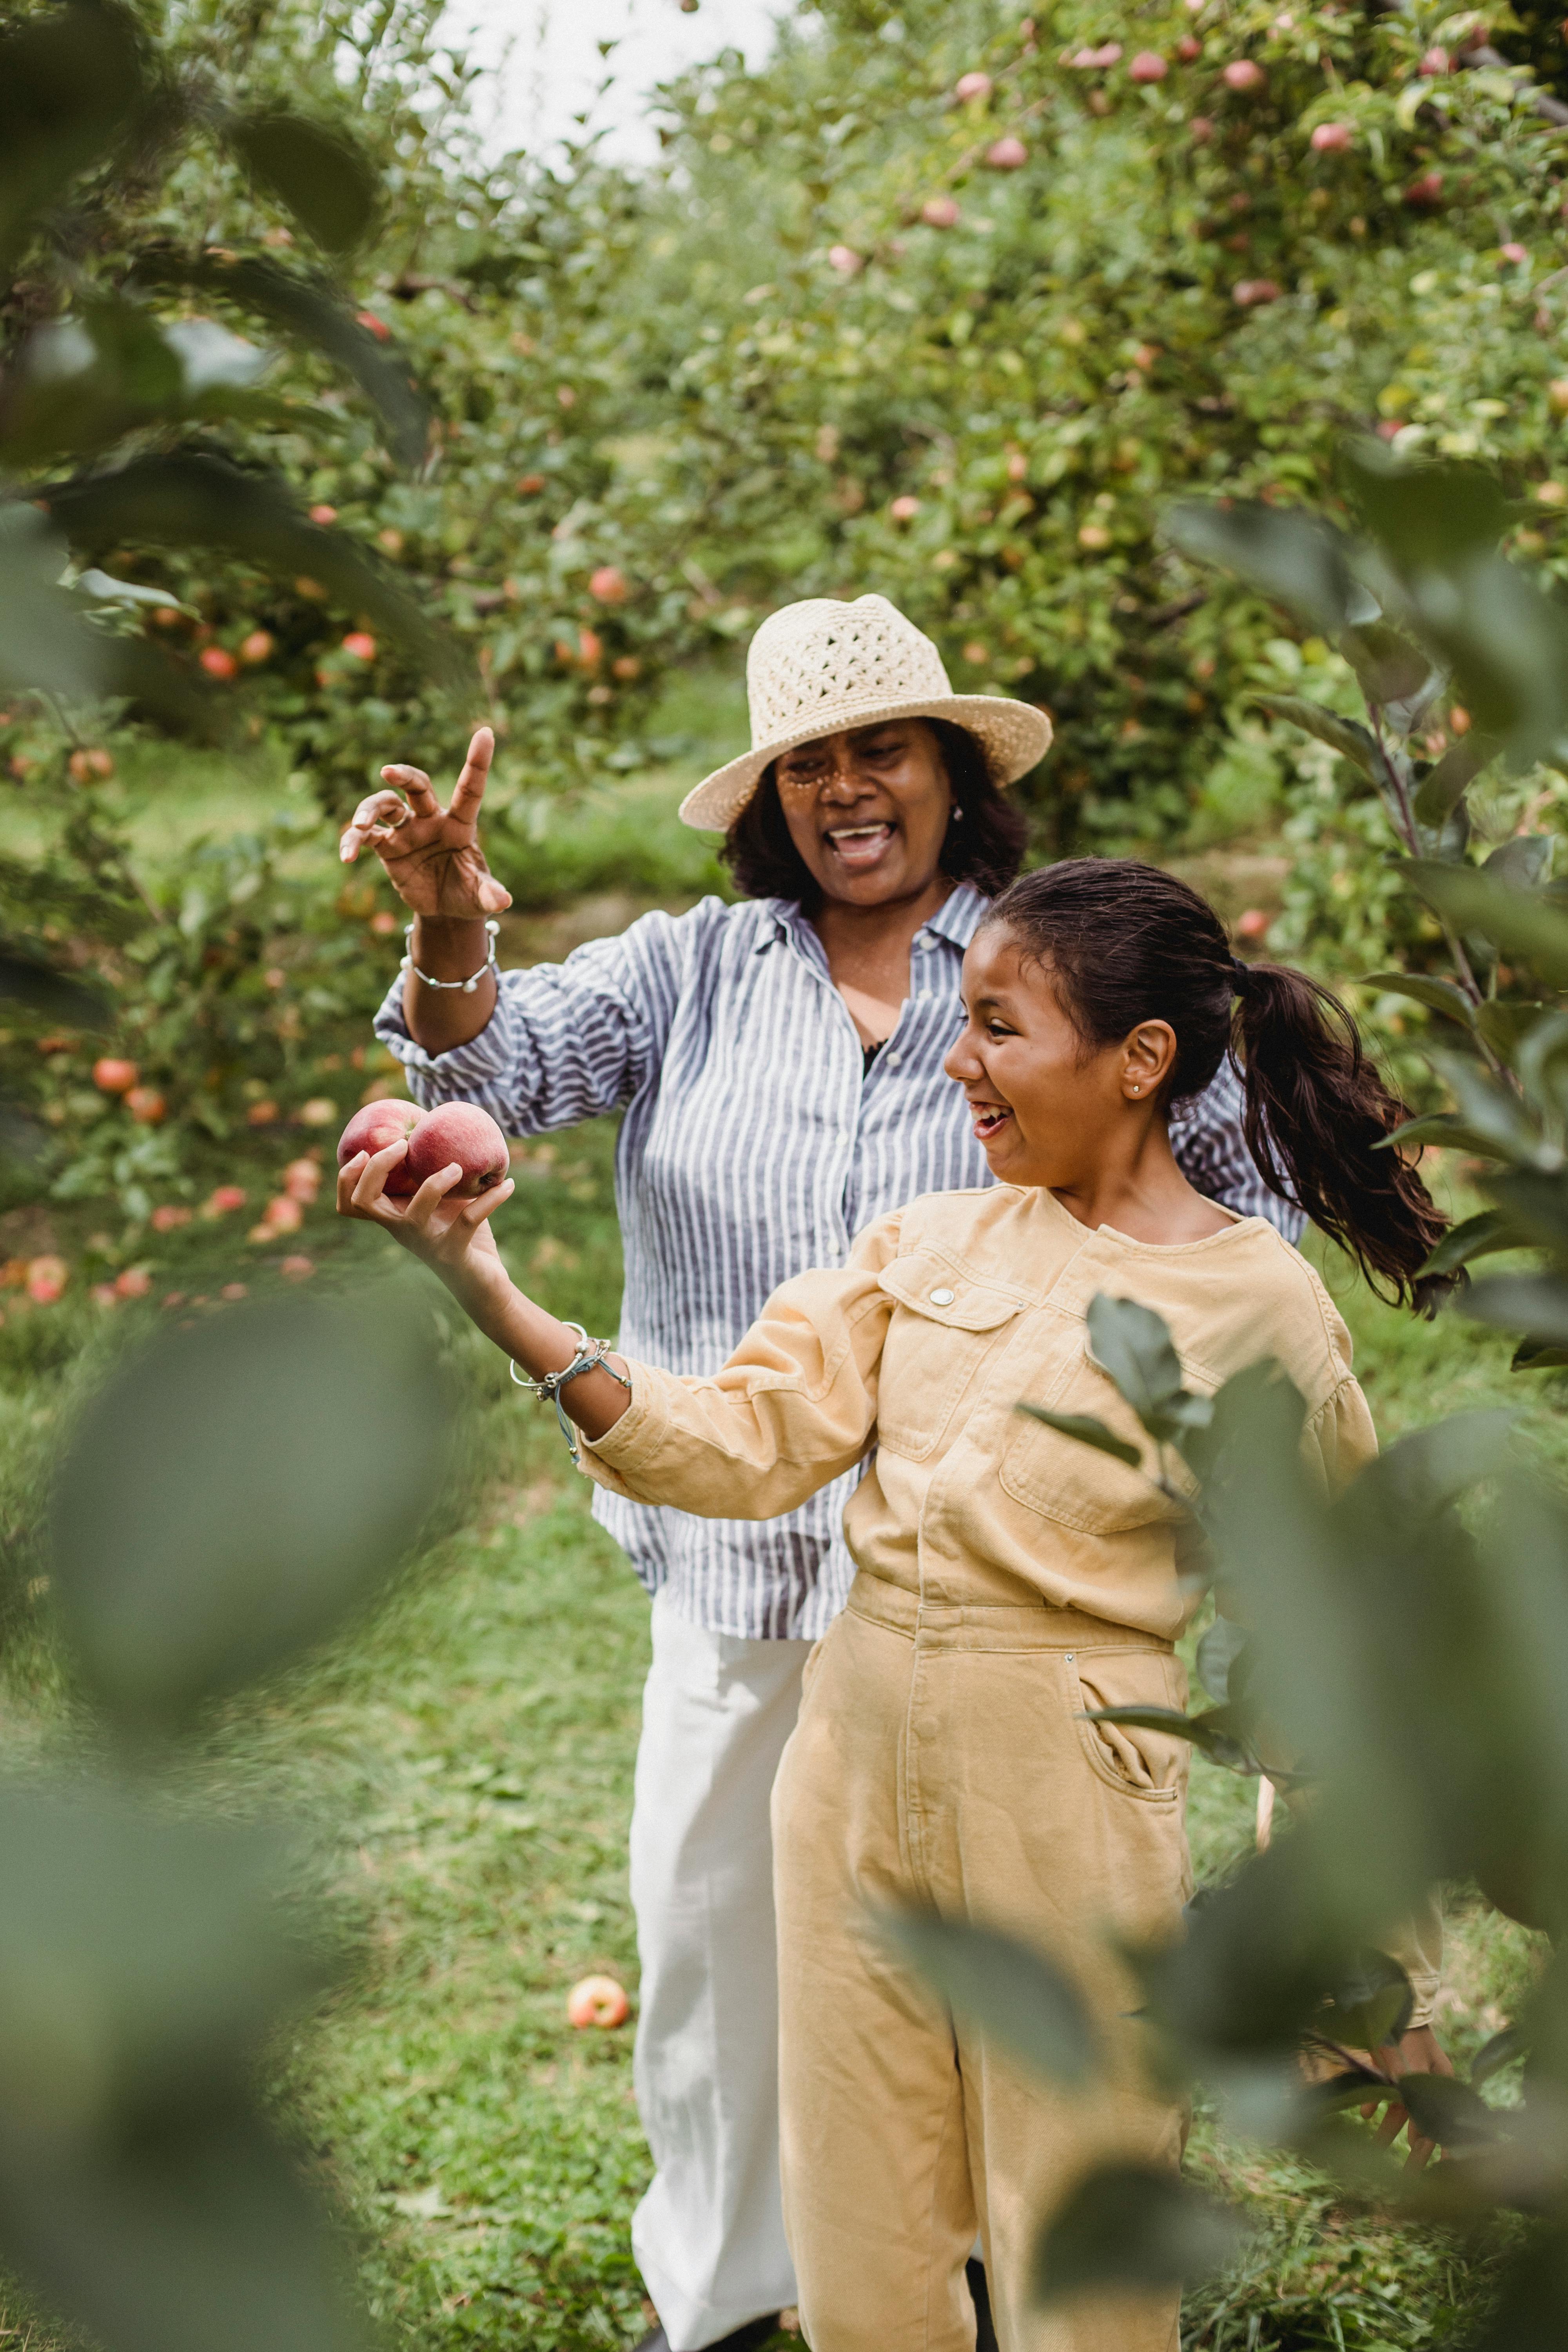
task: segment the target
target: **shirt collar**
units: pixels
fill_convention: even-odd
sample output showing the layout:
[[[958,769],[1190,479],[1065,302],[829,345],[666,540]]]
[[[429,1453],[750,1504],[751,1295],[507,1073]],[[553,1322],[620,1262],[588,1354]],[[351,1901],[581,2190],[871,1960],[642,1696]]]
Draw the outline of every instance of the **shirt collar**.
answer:
[[[967,949],[991,901],[968,883],[960,882],[922,929],[962,951]],[[799,929],[811,928],[803,915],[799,902],[775,898],[760,901],[760,920],[753,952],[759,952]]]

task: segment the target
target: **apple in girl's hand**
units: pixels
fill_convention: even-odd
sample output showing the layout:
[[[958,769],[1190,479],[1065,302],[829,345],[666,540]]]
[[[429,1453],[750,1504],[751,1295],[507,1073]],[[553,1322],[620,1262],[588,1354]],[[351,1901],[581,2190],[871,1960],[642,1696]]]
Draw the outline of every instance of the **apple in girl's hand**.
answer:
[[[586,1977],[573,1988],[566,2000],[568,2022],[578,2030],[595,2026],[607,2030],[622,2025],[630,2011],[626,1992],[614,1979],[602,1975]]]
[[[452,1101],[440,1106],[420,1119],[410,1134],[408,1153],[403,1165],[414,1188],[455,1161],[463,1169],[462,1178],[447,1197],[474,1199],[505,1179],[510,1170],[507,1139],[491,1117],[478,1105]]]
[[[337,1149],[337,1161],[340,1169],[362,1151],[374,1155],[397,1141],[409,1139],[426,1116],[415,1103],[392,1097],[376,1101],[357,1110],[343,1131]],[[384,1190],[394,1197],[410,1197],[418,1188],[420,1179],[412,1174],[408,1157],[391,1167]]]

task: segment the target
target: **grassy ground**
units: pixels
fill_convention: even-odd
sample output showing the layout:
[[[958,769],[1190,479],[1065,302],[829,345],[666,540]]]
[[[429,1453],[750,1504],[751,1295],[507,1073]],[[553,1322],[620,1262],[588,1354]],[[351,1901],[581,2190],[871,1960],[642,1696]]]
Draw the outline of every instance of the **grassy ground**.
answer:
[[[626,2227],[647,2169],[630,2089],[631,2030],[578,2035],[563,2021],[566,1987],[592,1969],[637,1982],[624,1853],[647,1631],[646,1601],[618,1556],[594,1527],[550,1422],[508,1386],[492,1354],[468,1348],[471,1444],[447,1525],[374,1622],[227,1724],[203,1760],[215,1786],[250,1804],[265,1790],[308,1820],[320,1869],[358,1935],[356,1972],[328,2011],[278,2056],[277,2087],[357,2233],[365,2290],[388,2339],[416,2352],[447,2352],[477,2337],[510,2352],[563,2352],[633,2341],[646,2324]],[[1253,2254],[1189,2307],[1185,2342],[1218,2352],[1408,2352],[1439,2342],[1479,2278],[1443,2239],[1395,2232],[1373,2213],[1336,2202],[1301,2170],[1223,2147],[1200,2116],[1194,2164],[1251,2206],[1260,2228]],[[0,1749],[16,1753],[58,1735],[61,1703],[44,1628],[47,1568],[36,1537],[47,1465],[60,1423],[125,1339],[154,1321],[164,1286],[213,1302],[255,1269],[238,1234],[198,1224],[158,1242],[153,1299],[109,1316],[76,1297],[43,1313],[7,1307],[0,1333],[0,1514],[11,1671],[0,1692]],[[537,845],[537,871],[509,941],[513,954],[549,953],[659,894],[678,901],[711,884],[703,845],[672,828],[670,778],[584,809],[568,841]],[[609,1177],[613,1127],[604,1121],[530,1150],[500,1234],[515,1272],[552,1306],[598,1328],[614,1327],[620,1268]],[[1423,1327],[1382,1307],[1336,1266],[1330,1275],[1357,1336],[1359,1363],[1384,1437],[1459,1408],[1531,1394],[1507,1375],[1508,1343],[1452,1319]],[[1529,1939],[1463,1903],[1453,1916],[1447,2032],[1462,2054],[1508,2014],[1532,1963]],[[1198,1763],[1190,1819],[1200,1875],[1221,1869],[1250,1842],[1253,1789]],[[263,748],[250,770],[188,777],[199,822],[223,831],[282,782]],[[301,1237],[327,1279],[375,1268],[390,1244],[315,1210]],[[188,835],[132,759],[124,779],[149,870],[169,871]],[[598,894],[596,902],[545,911],[567,888]],[[1562,1444],[1543,1414],[1535,1442],[1562,1460]]]

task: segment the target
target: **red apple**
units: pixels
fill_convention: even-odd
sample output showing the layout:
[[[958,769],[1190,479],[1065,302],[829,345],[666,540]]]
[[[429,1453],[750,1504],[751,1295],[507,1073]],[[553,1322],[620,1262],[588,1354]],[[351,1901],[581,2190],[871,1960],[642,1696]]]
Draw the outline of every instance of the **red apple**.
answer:
[[[474,1104],[454,1102],[441,1105],[418,1121],[409,1137],[409,1149],[405,1164],[414,1188],[456,1161],[464,1172],[451,1197],[476,1198],[507,1177],[510,1163],[506,1137],[489,1113]]]
[[[1500,259],[1511,265],[1521,265],[1528,260],[1528,249],[1514,240],[1502,244],[1500,249]]]
[[[546,478],[542,474],[531,473],[519,478],[515,486],[520,495],[530,497],[536,495],[544,488]]]
[[[123,1299],[140,1298],[148,1296],[152,1286],[151,1273],[146,1266],[132,1266],[121,1273],[115,1280],[113,1286],[117,1297]]]
[[[137,1085],[139,1075],[138,1066],[132,1061],[118,1057],[104,1056],[94,1063],[92,1073],[93,1082],[101,1091],[110,1094],[122,1094]]]
[[[53,1304],[61,1297],[68,1278],[68,1270],[65,1261],[58,1255],[45,1254],[27,1262],[24,1286],[29,1298],[38,1305]]]
[[[920,217],[927,225],[936,228],[946,229],[956,226],[961,216],[959,205],[952,196],[943,194],[930,198],[921,205]]]
[[[1403,200],[1405,205],[1413,209],[1432,209],[1440,202],[1444,183],[1444,173],[1439,170],[1432,170],[1415,179],[1404,190]]]
[[[1447,52],[1440,47],[1434,47],[1426,51],[1419,61],[1418,73],[1425,78],[1434,78],[1447,74],[1450,68],[1450,59]]]
[[[984,71],[968,71],[960,78],[954,87],[954,97],[962,102],[988,99],[993,89],[993,79]]]
[[[329,503],[321,502],[310,506],[308,518],[318,526],[329,527],[337,521],[338,510]]]
[[[1279,299],[1281,289],[1276,282],[1266,278],[1240,281],[1232,289],[1232,299],[1238,307],[1249,308],[1267,304]]]
[[[1203,46],[1200,39],[1189,33],[1182,36],[1176,44],[1176,55],[1184,62],[1194,62],[1201,57]]]
[[[906,522],[913,520],[920,510],[921,501],[913,495],[904,494],[896,498],[890,502],[889,512],[892,519],[900,522]]]
[[[267,661],[275,650],[276,642],[271,633],[262,628],[258,628],[247,635],[239,646],[239,657],[243,663],[252,666]]]
[[[625,1990],[613,1979],[600,1974],[584,1979],[572,1989],[567,1999],[568,2022],[576,2029],[595,2027],[609,2031],[622,2024],[629,2013],[629,2003]]]
[[[376,659],[377,645],[374,636],[364,631],[354,631],[346,635],[342,642],[342,649],[354,658],[367,662]]]
[[[202,650],[198,657],[200,666],[207,675],[221,681],[232,680],[237,674],[238,665],[234,655],[222,646],[209,646]]]
[[[1244,940],[1260,940],[1266,936],[1270,925],[1270,919],[1265,911],[1254,908],[1244,910],[1237,921],[1237,935]]]
[[[150,1220],[153,1229],[160,1233],[174,1230],[191,1223],[194,1212],[186,1205],[174,1203],[163,1203],[153,1208]]]
[[[1352,133],[1351,125],[1343,121],[1328,121],[1317,125],[1311,132],[1310,144],[1313,151],[1319,152],[1346,152],[1351,147]]]
[[[1168,71],[1167,59],[1159,53],[1149,50],[1141,50],[1133,56],[1129,67],[1130,79],[1138,83],[1157,83],[1164,79]]]
[[[1223,68],[1223,79],[1227,88],[1237,92],[1248,92],[1260,88],[1265,80],[1264,69],[1253,59],[1243,58],[1231,61]]]
[[[844,277],[852,277],[863,267],[863,257],[853,248],[842,244],[835,244],[828,248],[827,257],[830,267]]]
[[[225,1185],[216,1189],[203,1206],[202,1213],[204,1217],[214,1218],[228,1213],[245,1205],[247,1196],[245,1189],[235,1185]]]
[[[988,167],[996,170],[1014,170],[1021,168],[1028,162],[1028,151],[1023,141],[1009,133],[997,140],[985,152],[984,162]]]
[[[375,314],[366,310],[356,312],[356,322],[374,336],[378,341],[384,341],[391,340],[391,331],[385,322]]]
[[[137,1086],[128,1090],[122,1098],[134,1121],[151,1126],[160,1124],[167,1114],[164,1097],[155,1087]]]
[[[395,1142],[410,1139],[426,1116],[415,1103],[394,1098],[375,1101],[355,1112],[343,1130],[337,1148],[337,1164],[341,1168],[363,1150],[374,1155]],[[384,1189],[394,1197],[410,1197],[423,1180],[413,1177],[408,1158],[392,1166]]]
[[[601,603],[620,603],[626,601],[628,592],[628,584],[623,572],[613,564],[597,567],[590,577],[589,585],[590,593]]]

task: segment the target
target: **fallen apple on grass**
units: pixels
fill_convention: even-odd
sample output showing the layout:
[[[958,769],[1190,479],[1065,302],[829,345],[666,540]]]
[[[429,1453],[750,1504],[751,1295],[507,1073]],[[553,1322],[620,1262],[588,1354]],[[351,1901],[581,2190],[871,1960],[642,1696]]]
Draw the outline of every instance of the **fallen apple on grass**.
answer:
[[[579,1981],[570,1991],[566,2004],[568,2022],[578,2030],[594,2027],[609,2031],[624,2023],[629,2013],[629,2002],[624,1988],[615,1979],[605,1975],[592,1975]]]

